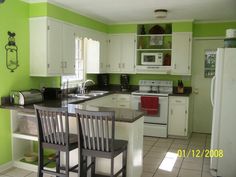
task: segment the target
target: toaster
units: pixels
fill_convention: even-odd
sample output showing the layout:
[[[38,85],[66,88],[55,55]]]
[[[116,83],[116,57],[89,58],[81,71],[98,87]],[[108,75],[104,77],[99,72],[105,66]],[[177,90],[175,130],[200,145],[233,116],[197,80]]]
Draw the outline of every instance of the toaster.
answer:
[[[39,90],[33,89],[29,90],[21,91],[12,91],[10,97],[11,95],[11,102],[18,105],[24,105],[36,103],[44,101],[43,100],[43,96],[42,94]]]

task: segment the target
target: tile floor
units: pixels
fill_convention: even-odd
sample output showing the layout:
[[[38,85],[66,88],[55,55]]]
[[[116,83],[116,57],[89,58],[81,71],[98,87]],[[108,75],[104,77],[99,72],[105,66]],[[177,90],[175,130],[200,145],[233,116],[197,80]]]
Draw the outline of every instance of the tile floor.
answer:
[[[168,139],[148,137],[144,137],[144,150],[143,173],[142,177],[211,177],[209,170],[209,162],[210,164],[209,158],[199,157],[177,157],[177,151],[181,150],[182,153],[184,149],[188,153],[190,149],[190,152],[196,153],[195,149],[201,151],[205,149],[209,149],[210,145],[210,135],[193,133],[191,138],[187,140],[179,139],[172,139],[168,138]],[[0,173],[0,177],[37,177],[37,174],[33,172],[20,169],[16,168],[13,168]],[[76,177],[76,174],[71,174],[70,177]],[[49,177],[51,176],[45,175],[43,177]]]

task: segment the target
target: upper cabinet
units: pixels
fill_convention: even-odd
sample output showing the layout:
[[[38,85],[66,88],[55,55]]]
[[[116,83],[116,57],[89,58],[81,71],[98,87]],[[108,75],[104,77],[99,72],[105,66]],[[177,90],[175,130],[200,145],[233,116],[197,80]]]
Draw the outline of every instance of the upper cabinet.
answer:
[[[40,17],[36,18],[31,18],[30,21],[30,76],[52,76],[71,75],[75,74],[75,31],[74,27],[59,21],[50,18],[44,17]]]
[[[110,73],[134,73],[135,71],[135,56],[136,39],[135,34],[130,33],[128,34],[119,34],[109,35],[108,44],[108,49],[107,68],[107,72]]]
[[[176,75],[191,75],[191,65],[192,47],[192,32],[174,32],[172,36],[172,67],[171,74]]]
[[[105,33],[97,33],[97,34],[95,38],[97,39],[87,39],[85,40],[86,52],[86,73],[91,74],[106,73],[106,69],[107,51],[107,34]]]
[[[144,73],[163,74],[167,74],[170,72],[171,68],[171,54],[172,46],[171,48],[172,38],[172,25],[170,24],[146,24],[144,25],[138,25],[137,28],[137,50],[136,48],[137,53],[136,68],[137,73]]]

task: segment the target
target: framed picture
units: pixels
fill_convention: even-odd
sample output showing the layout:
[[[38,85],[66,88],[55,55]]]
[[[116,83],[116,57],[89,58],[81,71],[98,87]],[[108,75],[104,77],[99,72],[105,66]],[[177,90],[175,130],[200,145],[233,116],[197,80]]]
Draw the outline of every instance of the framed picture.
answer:
[[[210,78],[214,76],[215,75],[215,71],[216,57],[216,50],[208,49],[209,50],[205,50],[205,58],[204,73],[205,78]]]
[[[163,36],[151,36],[150,39],[150,46],[162,46],[163,44]]]

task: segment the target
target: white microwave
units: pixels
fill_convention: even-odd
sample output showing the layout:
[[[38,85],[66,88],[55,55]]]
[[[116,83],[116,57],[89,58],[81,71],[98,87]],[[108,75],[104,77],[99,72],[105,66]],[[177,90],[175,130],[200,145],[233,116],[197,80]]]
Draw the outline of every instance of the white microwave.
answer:
[[[156,53],[158,52],[154,53],[145,53],[147,52],[141,54],[141,64],[144,65],[163,65],[163,53]]]

